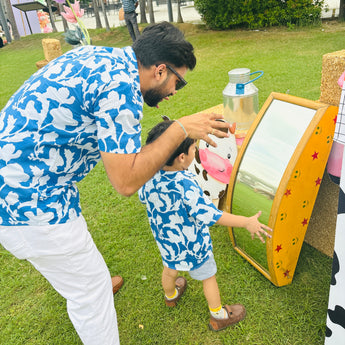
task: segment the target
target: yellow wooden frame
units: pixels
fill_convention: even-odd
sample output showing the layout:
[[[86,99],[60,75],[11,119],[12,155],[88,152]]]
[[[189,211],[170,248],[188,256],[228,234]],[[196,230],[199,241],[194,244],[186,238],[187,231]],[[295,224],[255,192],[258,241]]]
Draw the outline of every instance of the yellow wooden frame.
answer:
[[[274,198],[268,225],[274,230],[272,238],[266,241],[266,247],[268,270],[259,264],[245,252],[241,248],[237,247],[232,228],[229,228],[230,237],[236,251],[247,260],[260,272],[276,286],[283,286],[291,283],[293,278],[301,248],[326,165],[332,144],[338,107],[289,95],[273,92],[267,99],[250,129],[238,154],[230,179],[225,205],[225,210],[231,213],[234,185],[240,164],[244,156],[249,143],[271,102],[275,99],[317,110],[316,113],[303,135],[292,156],[283,175]],[[317,153],[317,158],[312,159],[315,152]]]

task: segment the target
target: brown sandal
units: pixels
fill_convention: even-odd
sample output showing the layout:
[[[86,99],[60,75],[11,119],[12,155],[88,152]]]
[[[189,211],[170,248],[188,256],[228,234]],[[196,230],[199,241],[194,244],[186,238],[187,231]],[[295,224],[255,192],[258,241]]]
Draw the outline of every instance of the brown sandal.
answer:
[[[226,311],[228,314],[228,318],[224,319],[217,319],[211,316],[210,315],[210,319],[209,328],[214,331],[219,331],[237,323],[244,319],[246,315],[246,310],[244,306],[240,304],[230,305],[224,305],[223,307]]]
[[[180,276],[176,278],[175,285],[175,286],[178,292],[178,296],[173,299],[168,300],[165,295],[165,304],[169,307],[175,307],[177,303],[178,300],[180,299],[184,292],[187,286],[187,281],[184,277]]]
[[[122,277],[118,275],[111,278],[112,281],[113,293],[113,294],[117,293],[122,286],[124,281]]]

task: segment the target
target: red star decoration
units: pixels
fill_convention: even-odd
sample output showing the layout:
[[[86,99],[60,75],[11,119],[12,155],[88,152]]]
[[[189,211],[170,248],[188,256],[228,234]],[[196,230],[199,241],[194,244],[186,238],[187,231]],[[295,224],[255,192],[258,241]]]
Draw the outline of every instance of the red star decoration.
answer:
[[[335,116],[334,120],[333,118],[334,124],[336,124],[337,118],[337,116]]]
[[[284,277],[290,278],[289,273],[291,272],[288,270],[287,269],[284,273]]]
[[[274,250],[277,251],[279,253],[280,250],[282,250],[282,245],[277,245],[277,248]]]
[[[304,226],[308,224],[308,219],[304,218],[303,222],[302,223],[303,227]]]
[[[288,188],[284,194],[286,196],[292,195],[291,194],[291,190],[289,189]]]
[[[321,178],[320,180],[319,176],[315,182],[316,186],[320,185],[322,180]]]
[[[318,159],[318,154],[320,153],[315,151],[313,155],[312,154],[313,160]]]

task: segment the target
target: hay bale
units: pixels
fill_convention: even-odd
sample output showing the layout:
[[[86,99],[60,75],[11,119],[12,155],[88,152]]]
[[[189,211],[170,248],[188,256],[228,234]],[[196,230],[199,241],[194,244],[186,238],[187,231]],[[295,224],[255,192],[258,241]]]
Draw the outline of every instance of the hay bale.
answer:
[[[44,60],[39,60],[41,61],[36,62],[36,66],[38,70],[39,69],[43,67],[47,64],[48,64],[48,62],[45,58]]]
[[[334,248],[335,229],[336,225],[339,187],[332,182],[325,171],[309,224],[304,241],[311,245],[328,256],[332,257]],[[345,50],[341,50],[323,55],[322,60],[321,92],[319,101],[330,105],[339,106],[341,93],[341,89],[337,82],[339,78],[345,70]]]
[[[321,102],[337,106],[339,105],[341,90],[337,82],[342,73],[345,71],[345,50],[341,50],[323,55],[322,60],[322,68],[321,87],[320,89],[321,93],[320,98],[320,102]]]
[[[335,233],[337,214],[339,186],[331,181],[326,171],[325,171],[316,201],[313,210],[305,237],[304,241],[329,257],[333,257]]]
[[[54,59],[62,55],[61,45],[59,40],[55,39],[42,39],[42,44],[44,52],[45,59],[49,62]]]

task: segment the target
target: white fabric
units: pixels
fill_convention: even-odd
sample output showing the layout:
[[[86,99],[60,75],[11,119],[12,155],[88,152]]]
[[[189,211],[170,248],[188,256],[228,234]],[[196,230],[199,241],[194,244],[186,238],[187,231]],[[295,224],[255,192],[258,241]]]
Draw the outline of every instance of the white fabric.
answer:
[[[338,112],[336,123],[336,125],[334,135],[334,141],[339,142],[337,143],[345,144],[345,82],[342,89],[341,95]]]
[[[345,214],[340,214],[337,219],[337,223],[335,243],[335,250],[338,256],[339,262],[343,270],[339,272],[335,275],[336,283],[335,285],[331,285],[330,290],[328,308],[327,321],[327,325],[328,329],[332,332],[330,336],[325,338],[325,345],[340,345],[345,344],[345,332],[344,325],[345,319],[339,322],[339,318],[330,317],[330,314],[335,316],[334,312],[344,316],[345,296],[344,290],[345,284],[345,275],[344,268],[342,265],[345,261],[345,254],[344,250],[345,238],[345,231],[343,231],[345,228]],[[340,313],[341,308],[344,312]]]
[[[345,312],[345,296],[344,292],[345,284],[345,269],[344,265],[345,261],[345,250],[344,252],[345,244],[345,213],[339,213],[337,217],[334,252],[337,259],[336,267],[333,262],[332,278],[332,282],[330,286],[327,320],[326,335],[324,345],[336,345],[345,344],[345,322],[344,318]],[[342,162],[342,173],[340,179],[340,185],[341,191],[345,192],[345,149],[344,151]],[[345,202],[343,193],[341,192],[339,199],[339,204]],[[341,210],[345,207],[340,205]]]
[[[0,227],[0,243],[9,251],[19,259],[27,259],[50,283],[67,301],[67,310],[70,318],[83,343],[87,345],[119,345],[119,339],[116,315],[112,290],[111,276],[102,256],[96,247],[87,228],[85,219],[81,216],[76,220],[63,224],[44,226],[22,226]]]

